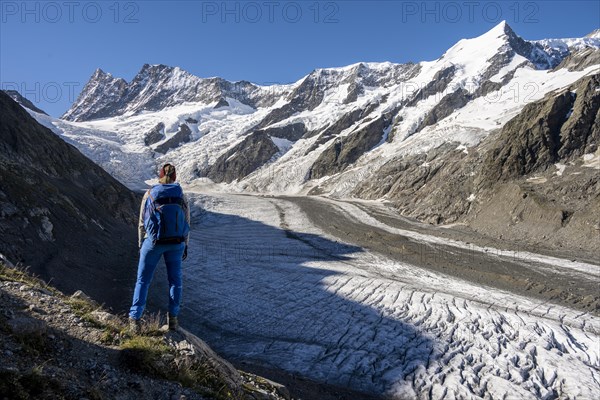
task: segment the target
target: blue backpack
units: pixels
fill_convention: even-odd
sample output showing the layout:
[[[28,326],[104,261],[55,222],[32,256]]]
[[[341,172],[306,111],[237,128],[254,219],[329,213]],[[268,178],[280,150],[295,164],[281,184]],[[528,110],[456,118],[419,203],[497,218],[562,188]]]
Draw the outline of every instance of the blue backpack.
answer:
[[[183,207],[184,202],[183,197],[183,190],[179,184],[160,184],[152,187],[148,192],[148,197],[146,201],[144,213],[144,224],[145,230],[149,238],[156,244],[175,244],[184,242],[189,232],[189,225],[187,221]]]

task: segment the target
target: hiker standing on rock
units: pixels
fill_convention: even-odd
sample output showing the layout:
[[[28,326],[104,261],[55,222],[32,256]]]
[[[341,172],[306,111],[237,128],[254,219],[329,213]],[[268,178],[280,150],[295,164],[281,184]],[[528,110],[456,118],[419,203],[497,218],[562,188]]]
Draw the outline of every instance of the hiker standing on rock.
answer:
[[[164,256],[169,284],[169,300],[168,325],[170,330],[178,329],[178,318],[182,294],[182,273],[181,264],[187,257],[190,222],[190,212],[187,200],[180,185],[176,182],[176,171],[174,166],[166,163],[159,171],[159,184],[154,186],[147,191],[142,199],[138,224],[140,256],[132,305],[129,312],[130,327],[132,331],[139,332],[140,326],[139,322],[145,308],[148,291],[153,275],[161,256]]]

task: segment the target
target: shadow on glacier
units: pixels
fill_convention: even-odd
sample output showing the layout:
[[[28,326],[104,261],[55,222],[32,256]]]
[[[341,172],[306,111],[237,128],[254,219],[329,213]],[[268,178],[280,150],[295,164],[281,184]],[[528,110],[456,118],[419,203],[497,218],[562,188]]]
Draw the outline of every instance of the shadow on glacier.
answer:
[[[182,325],[208,342],[217,352],[235,361],[245,361],[298,374],[317,381],[367,392],[381,394],[408,378],[417,370],[427,365],[435,343],[414,326],[385,316],[381,311],[346,298],[326,288],[330,286],[340,287],[353,284],[343,270],[354,269],[351,275],[361,275],[361,271],[346,262],[363,250],[362,248],[333,241],[318,235],[290,231],[238,216],[211,212],[204,212],[193,217],[188,261],[184,262],[184,305],[181,316]],[[164,309],[166,298],[156,294],[166,292],[164,268],[159,268],[154,283],[162,287],[149,295],[151,299],[159,300]],[[364,291],[364,296],[385,296],[376,287],[363,285],[352,290]]]

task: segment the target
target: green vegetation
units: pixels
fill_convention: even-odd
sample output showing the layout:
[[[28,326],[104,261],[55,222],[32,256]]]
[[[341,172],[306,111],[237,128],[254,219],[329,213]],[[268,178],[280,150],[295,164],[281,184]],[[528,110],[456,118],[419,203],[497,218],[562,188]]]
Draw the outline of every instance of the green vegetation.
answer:
[[[55,295],[62,295],[59,291],[46,283],[42,280],[36,277],[29,274],[26,268],[18,267],[12,268],[7,266],[0,262],[0,280],[2,281],[17,282],[29,285],[35,288],[47,290],[48,291]]]
[[[177,350],[166,344],[163,337],[142,336],[138,335],[124,341],[121,347],[121,360],[131,370],[157,378],[179,382],[184,386],[191,388],[205,396],[221,400],[234,398],[226,383],[208,363],[201,363],[196,357],[177,354]]]
[[[83,299],[77,298],[72,298],[68,297],[70,298],[66,298],[66,303],[70,305],[74,313],[82,317],[90,313],[99,309],[100,307],[94,303]]]

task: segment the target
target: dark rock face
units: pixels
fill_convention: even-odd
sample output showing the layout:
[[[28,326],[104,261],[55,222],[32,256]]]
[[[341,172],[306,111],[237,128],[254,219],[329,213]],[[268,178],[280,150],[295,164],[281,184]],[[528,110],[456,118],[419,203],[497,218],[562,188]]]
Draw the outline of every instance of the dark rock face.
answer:
[[[290,102],[281,107],[270,112],[255,128],[261,129],[277,122],[282,121],[303,110],[312,110],[322,103],[324,94],[324,87],[321,81],[325,79],[316,71],[306,77],[302,83],[289,95]]]
[[[29,109],[35,112],[47,115],[44,111],[38,108],[29,100],[21,95],[18,91],[12,90],[4,90],[5,93],[9,96],[15,101],[24,107]]]
[[[486,72],[482,78],[484,80],[477,89],[476,89],[471,98],[473,99],[481,96],[485,96],[490,93],[499,90],[506,85],[513,79],[514,75],[518,68],[525,66],[528,62],[527,61],[520,64],[514,69],[503,76],[500,82],[495,82],[488,79],[496,74],[500,69],[506,65],[501,63],[496,64],[493,58],[490,61],[491,65]]]
[[[341,172],[365,153],[381,142],[385,128],[389,126],[390,120],[383,115],[366,126],[356,131],[345,137],[338,139],[323,152],[315,162],[311,168],[309,175],[309,179],[315,179]]]
[[[440,93],[444,92],[453,78],[456,72],[456,67],[453,65],[437,72],[434,76],[431,82],[430,82],[423,88],[416,92],[412,99],[407,102],[406,107],[414,107],[418,102],[431,96]]]
[[[220,108],[227,107],[230,105],[224,98],[220,98],[218,102],[213,108],[216,109]]]
[[[266,134],[271,137],[275,137],[289,140],[293,142],[297,141],[301,138],[306,134],[307,130],[303,122],[299,122],[280,127],[267,128],[259,131]]]
[[[349,87],[348,90],[348,94],[346,98],[344,99],[343,104],[349,104],[356,101],[360,95],[364,93],[364,88],[356,82],[352,82]]]
[[[600,89],[600,74],[584,78],[578,82],[572,87],[575,94],[575,101],[570,112],[571,114],[561,128],[560,136],[561,146],[558,152],[559,158],[563,160],[570,160],[588,153],[594,152],[600,144]]]
[[[596,148],[600,135],[600,129],[598,119],[598,110],[600,106],[600,93],[596,91],[600,80],[600,75],[579,80],[571,89],[558,94],[552,93],[542,100],[527,105],[521,113],[507,123],[500,132],[498,139],[486,158],[483,174],[482,184],[490,184],[497,181],[517,178],[535,171],[544,170],[560,160],[567,159],[572,156],[579,156]]]
[[[484,182],[490,184],[499,180],[505,180],[525,175],[537,170],[544,169],[558,161],[558,151],[560,147],[560,131],[562,124],[566,121],[567,115],[575,100],[573,95],[567,91],[557,95],[552,94],[545,101],[528,104],[519,115],[508,122],[501,131],[495,146],[488,155],[485,163]]]
[[[205,176],[216,182],[225,182],[229,183],[243,178],[259,168],[279,152],[279,148],[275,145],[267,134],[261,131],[256,131],[246,137],[242,142],[235,146],[218,158],[216,162],[205,170],[200,172],[200,176]]]
[[[124,79],[119,78],[115,78],[111,75],[106,73],[98,68],[84,87],[76,102],[72,106],[61,118],[73,121],[80,121],[97,119],[110,117],[118,114],[119,110],[123,107],[123,99],[128,90],[128,86]]]
[[[320,146],[328,142],[337,136],[343,131],[349,128],[360,120],[365,118],[377,107],[378,103],[373,103],[364,108],[358,108],[342,116],[339,120],[322,130],[319,137],[308,150],[304,153],[307,154],[313,151]],[[306,137],[311,137],[320,132],[308,132]]]
[[[144,142],[146,146],[149,146],[154,144],[164,139],[164,131],[165,127],[164,123],[160,122],[150,131],[145,134],[144,138]]]
[[[0,251],[14,261],[19,261],[31,266],[33,272],[45,279],[52,279],[56,286],[67,292],[83,289],[95,298],[121,308],[129,301],[129,285],[134,278],[137,253],[137,215],[139,208],[139,198],[73,147],[39,124],[20,106],[4,93],[0,92],[0,232]]]
[[[524,40],[516,34],[508,24],[505,24],[504,30],[508,38],[509,47],[514,50],[514,52],[528,59],[539,69],[550,69],[559,64],[561,60],[565,55],[549,55],[539,44]]]
[[[198,124],[199,121],[196,119],[189,117],[185,119],[185,122],[189,124]]]
[[[570,71],[581,71],[591,66],[600,65],[600,49],[590,48],[576,52],[572,53],[563,59],[559,65],[555,67],[555,70],[566,68]]]
[[[181,124],[178,131],[170,138],[166,141],[155,148],[155,151],[164,154],[168,152],[168,150],[172,149],[177,147],[183,143],[188,143],[191,139],[191,131],[189,127],[185,124]]]
[[[453,113],[456,110],[463,107],[471,100],[471,96],[467,90],[463,89],[460,89],[443,97],[437,105],[426,115],[424,119],[419,125],[415,132],[418,132],[427,126],[434,124]]]

